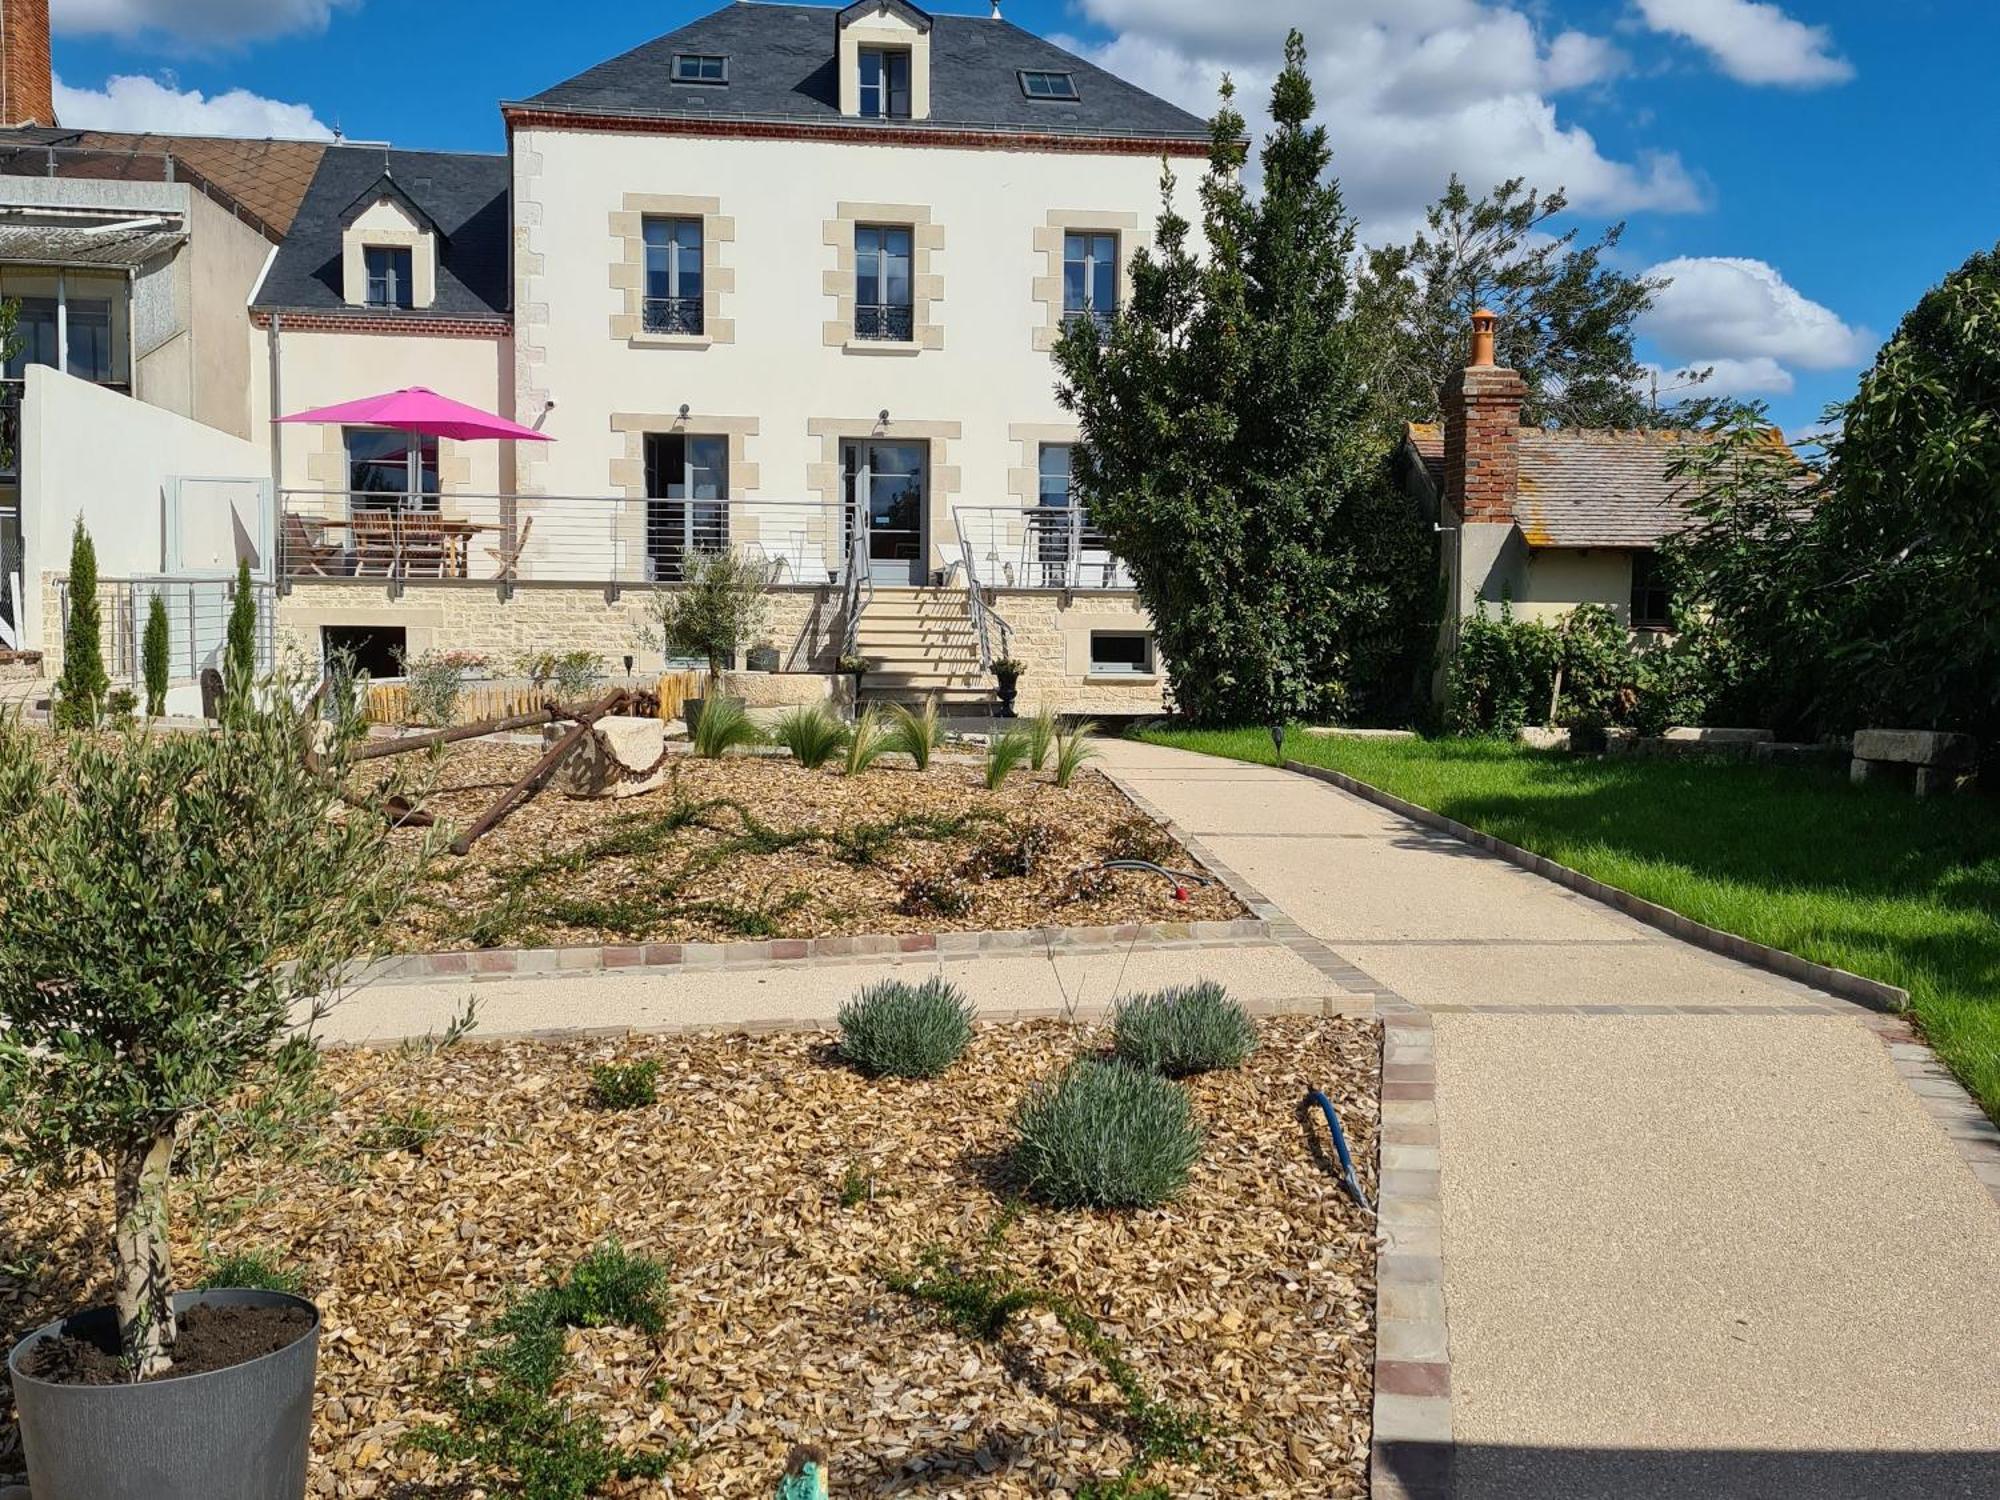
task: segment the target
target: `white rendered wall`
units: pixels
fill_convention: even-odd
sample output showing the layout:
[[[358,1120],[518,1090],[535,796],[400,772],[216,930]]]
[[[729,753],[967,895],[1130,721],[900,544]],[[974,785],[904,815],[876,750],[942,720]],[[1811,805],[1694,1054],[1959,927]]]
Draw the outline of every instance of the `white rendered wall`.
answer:
[[[653,136],[525,129],[515,135],[516,420],[532,423],[553,398],[546,429],[559,441],[522,458],[521,489],[553,495],[617,493],[616,463],[630,451],[609,420],[617,412],[757,419],[742,456],[756,483],[731,475],[734,495],[816,499],[809,468],[825,463],[826,446],[809,421],[871,422],[887,409],[892,438],[904,424],[959,423],[960,437],[932,447],[933,493],[940,493],[941,469],[957,469],[956,503],[974,506],[1019,505],[1008,474],[1023,461],[1009,424],[1066,424],[1054,395],[1052,358],[1033,346],[1049,308],[1033,298],[1033,282],[1049,269],[1034,239],[1053,211],[1135,215],[1145,242],[1159,210],[1159,157]],[[612,275],[623,249],[611,226],[629,196],[713,198],[733,234],[719,245],[719,266],[734,283],[721,302],[733,338],[701,347],[664,347],[613,335],[612,320],[628,306]],[[867,353],[828,343],[822,328],[836,313],[826,282],[840,257],[825,235],[844,203],[919,206],[944,233],[928,269],[943,285],[930,319],[944,329],[942,349]],[[1205,162],[1176,160],[1178,210],[1198,220],[1196,190]],[[934,507],[930,555],[940,565],[953,538]]]

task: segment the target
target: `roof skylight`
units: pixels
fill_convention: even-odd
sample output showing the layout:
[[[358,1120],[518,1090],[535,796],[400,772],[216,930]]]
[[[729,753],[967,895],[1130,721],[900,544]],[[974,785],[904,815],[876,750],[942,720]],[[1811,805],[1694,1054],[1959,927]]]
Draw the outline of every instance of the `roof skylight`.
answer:
[[[1074,75],[1066,71],[1020,70],[1018,75],[1023,94],[1030,99],[1076,101],[1079,97]]]
[[[726,84],[729,80],[726,55],[677,53],[673,56],[671,78],[674,83]]]

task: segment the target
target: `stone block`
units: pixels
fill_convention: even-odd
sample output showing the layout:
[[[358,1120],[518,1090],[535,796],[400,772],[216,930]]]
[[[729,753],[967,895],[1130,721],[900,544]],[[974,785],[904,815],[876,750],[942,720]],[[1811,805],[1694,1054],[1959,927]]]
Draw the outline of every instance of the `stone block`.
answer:
[[[1569,729],[1524,726],[1515,732],[1516,742],[1530,749],[1552,751],[1570,749],[1571,737]]]
[[[1720,745],[1751,745],[1771,742],[1775,737],[1770,730],[1758,728],[1675,726],[1667,729],[1661,737],[1671,743],[1688,743],[1713,746]]]
[[[1969,735],[1936,731],[1868,729],[1856,731],[1851,754],[1858,760],[1949,768],[1969,768],[1975,763],[1977,746],[1975,739]]]

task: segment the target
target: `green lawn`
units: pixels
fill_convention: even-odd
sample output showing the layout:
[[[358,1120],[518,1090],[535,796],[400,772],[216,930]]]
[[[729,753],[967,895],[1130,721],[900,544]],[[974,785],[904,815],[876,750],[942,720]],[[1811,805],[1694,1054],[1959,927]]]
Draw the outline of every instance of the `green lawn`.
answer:
[[[1850,787],[1842,773],[1681,761],[1571,758],[1491,741],[1372,742],[1293,735],[1285,741],[1289,757],[1329,766],[1718,928],[1908,989],[1931,1044],[2000,1121],[2000,804],[1982,796],[1917,802],[1905,787]],[[1266,763],[1274,758],[1266,730],[1210,731],[1163,730],[1145,737],[1184,749]]]

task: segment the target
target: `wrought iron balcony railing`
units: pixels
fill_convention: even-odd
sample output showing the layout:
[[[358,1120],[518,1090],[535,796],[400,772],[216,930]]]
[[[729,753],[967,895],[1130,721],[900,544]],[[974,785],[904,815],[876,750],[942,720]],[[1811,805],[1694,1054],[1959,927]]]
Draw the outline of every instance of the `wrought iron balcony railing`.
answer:
[[[705,331],[703,298],[699,297],[647,297],[643,304],[643,330],[649,334],[700,335]]]
[[[907,304],[858,304],[855,311],[855,334],[858,339],[910,342],[914,337],[914,308]]]

